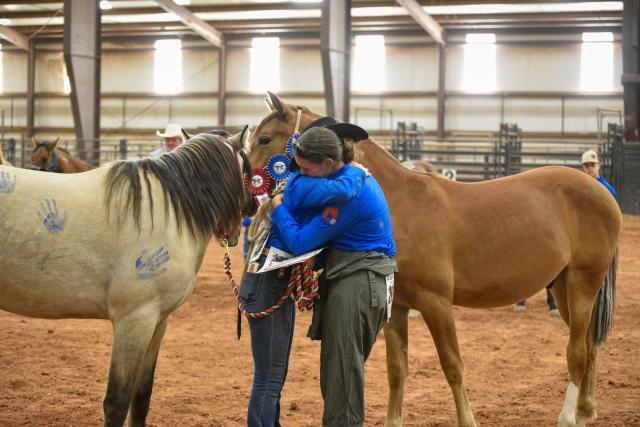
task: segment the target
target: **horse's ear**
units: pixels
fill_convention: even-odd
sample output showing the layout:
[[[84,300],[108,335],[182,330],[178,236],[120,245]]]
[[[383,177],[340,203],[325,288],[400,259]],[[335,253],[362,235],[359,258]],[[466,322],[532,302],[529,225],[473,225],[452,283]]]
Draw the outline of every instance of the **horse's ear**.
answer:
[[[38,145],[38,142],[34,135],[30,141],[31,146],[34,148]]]
[[[250,151],[249,150],[249,142],[251,134],[251,132],[249,129],[249,125],[245,125],[244,129],[242,130],[240,139],[241,143],[241,148],[246,152]]]
[[[287,113],[287,109],[286,106],[274,93],[267,91],[268,98],[270,99],[270,102],[272,106],[272,110],[274,110],[278,112],[278,113],[281,117],[285,117]]]
[[[244,150],[242,151],[248,151],[248,142],[250,135],[249,127],[247,124],[242,131],[231,136],[227,138],[228,140],[236,151]]]
[[[273,105],[268,97],[265,97],[264,99],[268,109],[271,111],[275,110],[274,109]]]
[[[60,137],[58,136],[55,141],[52,142],[49,146],[50,149],[52,150],[56,147],[58,142],[59,142]]]

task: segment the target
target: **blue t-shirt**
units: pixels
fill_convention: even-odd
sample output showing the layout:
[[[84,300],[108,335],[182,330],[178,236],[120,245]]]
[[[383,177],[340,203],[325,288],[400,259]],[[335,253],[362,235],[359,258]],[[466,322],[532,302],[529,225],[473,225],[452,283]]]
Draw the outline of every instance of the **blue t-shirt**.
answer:
[[[347,164],[340,170],[344,172],[334,179],[316,178],[301,175],[299,171],[294,172],[290,177],[285,188],[283,204],[298,223],[306,223],[319,213],[322,207],[332,203],[342,203],[354,197],[364,183],[366,175],[362,169]],[[293,253],[283,240],[278,228],[273,226],[267,243],[267,247],[274,247],[289,253]]]
[[[615,189],[601,176],[600,175],[597,179],[601,184],[607,188],[614,198],[615,199],[617,200],[617,195]]]
[[[392,234],[390,213],[382,190],[373,177],[368,176],[355,197],[341,203],[329,203],[308,222],[302,224],[294,218],[289,207],[285,204],[280,205],[272,213],[274,228],[278,229],[280,236],[290,253],[297,255],[319,248],[331,241],[336,248],[347,251],[377,251],[389,256],[395,256],[395,245]],[[344,167],[328,178],[331,180],[340,179],[345,172]]]

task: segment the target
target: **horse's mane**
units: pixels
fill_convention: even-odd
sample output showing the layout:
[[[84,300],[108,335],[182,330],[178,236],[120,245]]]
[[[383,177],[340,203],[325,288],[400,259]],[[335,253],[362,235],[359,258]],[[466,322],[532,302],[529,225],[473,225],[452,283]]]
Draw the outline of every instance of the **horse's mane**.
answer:
[[[105,184],[105,202],[108,214],[114,202],[120,224],[131,207],[136,226],[140,231],[143,188],[143,178],[149,200],[152,228],[154,205],[151,188],[151,177],[155,177],[163,189],[165,216],[169,213],[169,200],[173,209],[180,233],[183,220],[193,236],[199,235],[209,239],[219,229],[227,231],[240,221],[240,213],[244,206],[244,197],[241,173],[235,156],[220,137],[208,134],[200,134],[193,137],[172,152],[164,154],[157,158],[132,161],[121,161],[111,166],[107,174]]]

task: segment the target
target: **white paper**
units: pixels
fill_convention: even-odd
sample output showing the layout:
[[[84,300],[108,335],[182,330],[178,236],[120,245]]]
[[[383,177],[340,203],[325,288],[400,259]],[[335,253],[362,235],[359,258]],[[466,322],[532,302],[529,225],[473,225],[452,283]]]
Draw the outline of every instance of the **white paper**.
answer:
[[[258,232],[260,236],[257,241],[253,244],[253,249],[249,258],[249,263],[257,261],[262,254],[262,252],[265,247],[269,237],[271,229],[270,222],[264,221],[258,225]]]
[[[270,249],[264,264],[261,269],[256,272],[261,273],[287,267],[305,261],[321,252],[325,248],[321,248],[295,257],[292,255],[273,247]]]
[[[394,285],[394,274],[391,274],[385,277],[386,285],[387,293],[386,291],[387,301],[387,321],[389,321],[391,316],[391,312],[393,299]]]

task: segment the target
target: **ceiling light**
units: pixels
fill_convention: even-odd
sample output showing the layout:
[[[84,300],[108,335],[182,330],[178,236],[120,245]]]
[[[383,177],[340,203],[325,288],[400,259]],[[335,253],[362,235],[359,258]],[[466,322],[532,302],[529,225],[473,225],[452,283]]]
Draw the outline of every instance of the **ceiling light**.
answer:
[[[10,25],[11,21],[11,20],[6,18],[2,18],[1,20],[0,18],[0,25]]]
[[[113,8],[112,7],[111,3],[107,0],[101,0],[99,6],[100,4],[100,9],[104,10],[108,10]]]
[[[174,2],[175,3],[179,5],[189,5],[191,4],[191,0],[173,0]]]

